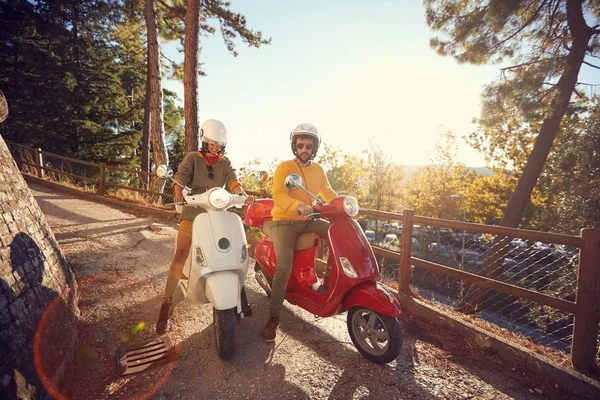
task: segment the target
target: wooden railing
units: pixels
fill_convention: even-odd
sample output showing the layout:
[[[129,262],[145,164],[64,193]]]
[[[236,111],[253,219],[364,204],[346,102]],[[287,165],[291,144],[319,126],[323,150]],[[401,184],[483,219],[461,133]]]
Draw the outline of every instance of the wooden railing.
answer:
[[[571,348],[571,359],[574,367],[581,372],[593,372],[597,370],[596,356],[597,352],[598,326],[600,319],[600,229],[583,229],[580,236],[566,235],[487,225],[415,216],[411,209],[398,214],[366,209],[360,209],[360,215],[402,221],[402,230],[400,252],[391,251],[377,246],[373,246],[374,253],[381,256],[398,260],[400,267],[399,280],[398,284],[401,291],[408,292],[411,269],[414,266],[456,278],[473,284],[574,314],[573,338]],[[412,232],[415,224],[419,224],[463,230],[565,245],[579,248],[580,256],[578,272],[576,302],[563,299],[450,267],[412,256]]]
[[[151,177],[156,177],[156,174],[143,171],[142,170],[111,166],[104,163],[95,163],[80,160],[45,151],[39,148],[35,149],[9,141],[5,141],[12,153],[20,169],[23,170],[22,165],[27,165],[33,169],[39,178],[44,178],[49,172],[79,180],[95,185],[97,188],[97,194],[105,194],[108,188],[119,188],[152,195],[159,197],[171,198],[174,196],[170,193],[152,191],[144,187],[139,187],[110,182],[107,177],[111,171],[123,172],[136,175],[140,178],[140,182],[148,181]],[[64,168],[57,168],[47,161],[49,159],[55,159],[60,160],[81,166],[98,169],[98,173],[92,178],[66,171]]]

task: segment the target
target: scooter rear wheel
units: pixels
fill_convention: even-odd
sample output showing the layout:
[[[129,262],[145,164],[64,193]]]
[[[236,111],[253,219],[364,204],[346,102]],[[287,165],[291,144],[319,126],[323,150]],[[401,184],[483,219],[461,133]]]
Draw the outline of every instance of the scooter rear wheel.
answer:
[[[403,334],[398,320],[363,307],[354,307],[348,312],[347,325],[352,342],[363,356],[374,363],[382,364],[394,360],[400,353],[403,341]]]
[[[214,324],[215,340],[217,352],[220,358],[224,360],[230,359],[234,352],[235,348],[235,333],[236,309],[220,310],[213,308]]]

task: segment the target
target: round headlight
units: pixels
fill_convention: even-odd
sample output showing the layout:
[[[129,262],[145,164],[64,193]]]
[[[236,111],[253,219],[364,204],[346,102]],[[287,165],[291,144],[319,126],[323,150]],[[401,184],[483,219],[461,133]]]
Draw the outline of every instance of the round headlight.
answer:
[[[221,209],[226,207],[229,203],[230,199],[230,195],[224,188],[219,188],[212,191],[208,196],[208,200],[211,206],[217,209]]]
[[[351,217],[354,217],[358,214],[359,210],[359,206],[357,201],[354,197],[350,196],[346,196],[344,199],[343,203],[345,212]]]

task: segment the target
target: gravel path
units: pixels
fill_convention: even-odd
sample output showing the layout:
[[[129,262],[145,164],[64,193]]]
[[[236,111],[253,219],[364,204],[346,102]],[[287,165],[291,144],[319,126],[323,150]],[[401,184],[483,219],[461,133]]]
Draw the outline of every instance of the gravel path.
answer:
[[[346,329],[346,315],[319,320],[297,307],[286,304],[277,338],[273,344],[265,344],[258,336],[267,318],[268,299],[254,280],[252,265],[246,282],[254,315],[237,323],[237,349],[232,361],[224,362],[216,355],[212,325],[212,310],[209,305],[194,307],[182,300],[176,307],[173,328],[168,334],[177,347],[179,357],[174,363],[124,378],[117,374],[116,353],[120,346],[143,342],[155,338],[154,325],[176,234],[176,222],[132,214],[117,208],[66,195],[38,185],[32,185],[32,191],[78,279],[81,311],[80,340],[75,358],[59,391],[68,399],[279,399],[564,399],[581,397],[539,377],[508,367],[492,356],[483,353],[451,332],[443,332],[414,317],[404,315],[401,319],[405,334],[402,353],[394,362],[381,366],[368,362],[353,347]]]

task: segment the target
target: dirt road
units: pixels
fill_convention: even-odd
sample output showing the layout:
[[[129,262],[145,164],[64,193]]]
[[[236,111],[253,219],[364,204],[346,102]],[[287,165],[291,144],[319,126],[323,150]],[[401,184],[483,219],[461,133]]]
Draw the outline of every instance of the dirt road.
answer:
[[[246,283],[254,315],[238,323],[236,352],[231,362],[224,362],[216,356],[212,325],[212,311],[209,306],[193,307],[183,301],[176,306],[173,328],[168,334],[180,350],[177,362],[123,379],[117,374],[116,353],[118,347],[156,338],[154,327],[176,232],[176,222],[134,215],[114,207],[95,203],[60,193],[39,185],[32,185],[32,190],[78,279],[80,295],[79,305],[81,312],[80,339],[76,356],[59,390],[66,399],[131,399],[142,398],[165,399],[398,399],[557,399],[580,398],[577,394],[567,392],[553,383],[506,366],[491,355],[484,354],[449,331],[443,332],[406,314],[401,320],[405,333],[403,351],[396,361],[380,366],[367,361],[354,348],[347,333],[345,315],[327,319],[317,319],[297,307],[286,304],[277,338],[271,345],[260,340],[260,331],[267,318],[268,299],[256,283],[251,267]]]

